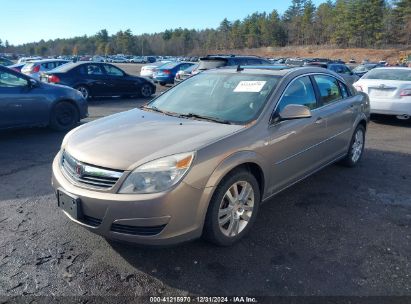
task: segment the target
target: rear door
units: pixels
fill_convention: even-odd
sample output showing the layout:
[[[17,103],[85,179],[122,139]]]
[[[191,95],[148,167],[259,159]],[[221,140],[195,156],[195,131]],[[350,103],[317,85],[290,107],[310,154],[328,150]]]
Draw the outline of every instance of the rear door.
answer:
[[[311,172],[320,166],[323,161],[322,148],[322,144],[325,139],[326,133],[326,124],[320,112],[317,110],[319,106],[310,76],[303,76],[295,79],[288,85],[279,101],[274,114],[274,120],[269,127],[270,141],[265,144],[264,154],[271,164],[270,185],[269,193],[273,194]],[[295,104],[307,106],[312,112],[312,117],[306,118],[280,121],[278,117],[279,113],[289,104]]]
[[[91,91],[91,95],[96,96],[106,96],[111,94],[111,85],[108,83],[105,71],[101,64],[93,63],[82,65],[77,69],[81,76],[77,81],[87,85]],[[81,84],[79,82],[75,85]]]
[[[360,105],[360,99],[357,103],[355,96],[352,96],[345,84],[340,81],[331,75],[320,74],[311,76],[320,102],[320,108],[317,110],[326,121],[327,128],[326,141],[323,145],[323,153],[325,161],[329,161],[346,152],[346,149],[351,138],[352,129],[357,109]]]

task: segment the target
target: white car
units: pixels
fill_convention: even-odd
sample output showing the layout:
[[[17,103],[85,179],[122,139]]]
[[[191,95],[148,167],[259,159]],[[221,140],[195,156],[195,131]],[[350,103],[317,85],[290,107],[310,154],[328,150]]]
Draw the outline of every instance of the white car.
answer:
[[[411,116],[411,68],[395,67],[389,67],[385,68],[376,68],[370,71],[354,84],[354,86],[357,90],[368,94],[370,100],[371,114],[376,114],[393,115],[400,119],[409,119]]]
[[[170,62],[168,61],[157,61],[157,62],[146,65],[141,68],[140,75],[142,77],[146,77],[153,78],[153,74],[156,69],[164,64]]]

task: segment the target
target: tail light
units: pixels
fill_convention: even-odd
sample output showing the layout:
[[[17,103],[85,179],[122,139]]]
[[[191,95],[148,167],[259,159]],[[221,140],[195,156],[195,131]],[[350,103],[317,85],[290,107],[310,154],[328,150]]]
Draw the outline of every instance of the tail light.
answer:
[[[405,89],[400,92],[400,97],[411,96],[411,89]]]
[[[55,75],[52,75],[48,77],[48,82],[51,83],[58,83],[60,82],[60,78],[59,77]]]
[[[40,71],[40,65],[37,65],[33,66],[33,67],[31,71],[31,73],[36,73]]]
[[[171,74],[171,71],[169,70],[163,70],[163,73],[166,74]]]

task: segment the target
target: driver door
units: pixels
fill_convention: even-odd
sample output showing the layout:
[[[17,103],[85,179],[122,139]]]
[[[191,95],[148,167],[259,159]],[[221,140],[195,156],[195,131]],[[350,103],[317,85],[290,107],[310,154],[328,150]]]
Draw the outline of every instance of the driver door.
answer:
[[[319,105],[315,93],[311,78],[307,75],[293,80],[285,90],[281,98],[273,115],[273,120],[269,127],[269,141],[265,143],[266,147],[266,158],[270,163],[270,185],[268,191],[269,195],[273,194],[277,192],[308,174],[320,166],[323,158],[321,148],[321,144],[326,136],[326,121],[321,115],[321,110],[317,109]],[[284,120],[279,119],[279,114],[288,104],[295,104],[307,106],[311,111],[313,117],[307,118]]]
[[[0,128],[5,128],[21,126],[33,124],[44,123],[47,119],[48,112],[47,109],[47,100],[45,96],[41,94],[37,94],[38,88],[32,88],[28,80],[24,77],[14,72],[0,69]]]

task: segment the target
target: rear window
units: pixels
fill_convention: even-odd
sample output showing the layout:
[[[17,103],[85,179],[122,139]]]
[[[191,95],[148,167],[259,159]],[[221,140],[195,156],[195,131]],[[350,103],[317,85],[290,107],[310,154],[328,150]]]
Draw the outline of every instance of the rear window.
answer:
[[[76,66],[78,65],[74,63],[68,63],[61,65],[51,71],[58,73],[62,72],[66,72],[70,70]]]
[[[411,81],[411,69],[381,69],[377,68],[379,69],[374,69],[365,74],[362,79],[375,79],[388,80],[407,81]]]
[[[199,65],[198,70],[203,70],[212,69],[224,66],[226,65],[227,60],[223,59],[201,59]]]
[[[35,63],[27,63],[23,66],[23,69],[27,70],[25,69],[30,69],[31,70],[35,65]]]
[[[181,63],[171,62],[169,63],[167,63],[161,66],[161,69],[172,69],[178,65],[179,64]]]

